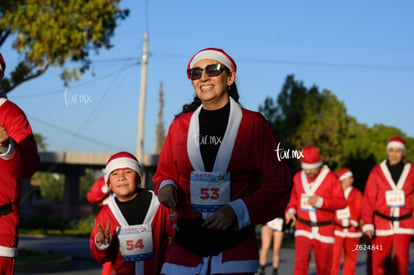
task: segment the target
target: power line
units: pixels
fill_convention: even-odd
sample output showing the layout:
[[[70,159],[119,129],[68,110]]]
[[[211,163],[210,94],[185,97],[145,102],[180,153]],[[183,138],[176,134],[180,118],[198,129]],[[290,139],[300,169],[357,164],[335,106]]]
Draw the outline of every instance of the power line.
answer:
[[[122,148],[117,147],[112,144],[110,144],[88,137],[82,135],[78,133],[74,133],[66,129],[59,126],[43,120],[34,116],[30,114],[26,114],[30,117],[30,120],[34,120],[42,124],[46,125],[55,130],[62,132],[71,136],[75,136],[81,138],[86,141],[103,146],[109,148],[118,150],[122,150]]]

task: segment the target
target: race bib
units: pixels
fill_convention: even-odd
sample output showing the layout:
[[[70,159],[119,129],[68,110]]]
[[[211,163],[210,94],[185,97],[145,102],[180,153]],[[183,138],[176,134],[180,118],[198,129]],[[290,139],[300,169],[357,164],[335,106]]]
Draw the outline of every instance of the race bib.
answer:
[[[304,211],[315,211],[315,209],[309,202],[310,195],[304,194],[302,194],[301,197],[301,209]]]
[[[350,211],[349,207],[347,207],[343,209],[336,210],[336,213],[337,219],[342,220],[349,219],[350,217]]]
[[[230,173],[199,172],[194,171],[191,173],[190,184],[191,202],[191,206],[193,211],[209,213],[213,213],[215,212],[224,205],[230,202]]]
[[[392,191],[394,190],[389,190],[387,191],[386,192],[386,202],[388,207],[403,207],[405,204],[405,196],[404,191],[400,190]]]
[[[119,238],[120,251],[123,261],[128,262],[132,262],[145,260],[153,256],[153,250],[152,229],[150,224],[143,224],[141,225],[137,225],[121,227],[117,227],[118,240]]]
[[[266,225],[273,230],[278,231],[282,231],[284,220],[281,218],[276,218],[268,222],[267,223]]]

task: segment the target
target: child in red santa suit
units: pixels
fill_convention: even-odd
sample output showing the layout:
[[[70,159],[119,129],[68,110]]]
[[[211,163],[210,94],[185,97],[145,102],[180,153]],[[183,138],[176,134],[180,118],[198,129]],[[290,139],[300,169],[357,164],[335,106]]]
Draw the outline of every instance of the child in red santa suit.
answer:
[[[413,165],[406,160],[406,148],[405,141],[400,137],[393,137],[389,139],[386,147],[387,153],[387,160],[383,161],[372,169],[367,181],[364,192],[364,198],[362,215],[363,223],[362,231],[372,242],[370,248],[372,255],[372,273],[376,275],[389,274],[408,275],[409,251],[409,247],[411,238],[414,233],[414,221],[412,213],[414,209],[414,170]]]
[[[103,207],[98,214],[95,225],[90,238],[90,247],[95,260],[102,263],[110,261],[116,274],[159,274],[164,258],[164,252],[173,233],[172,222],[169,218],[172,211],[160,204],[157,197],[153,191],[138,188],[141,180],[141,167],[136,157],[127,152],[120,152],[111,156],[105,166],[105,180],[114,195],[109,197],[108,204]]]
[[[296,224],[295,235],[295,258],[294,275],[306,275],[308,272],[312,249],[314,253],[316,265],[316,273],[319,275],[331,275],[333,247],[334,243],[334,223],[335,211],[346,207],[346,203],[340,183],[336,175],[327,166],[323,166],[319,153],[318,148],[306,145],[303,149],[303,156],[301,159],[302,170],[296,173],[293,178],[294,184],[291,194],[290,200],[286,209],[285,217],[288,224],[292,222],[292,226]]]
[[[362,235],[360,224],[363,197],[360,190],[352,186],[354,179],[352,172],[346,168],[338,170],[337,176],[341,183],[344,194],[347,204],[346,208],[342,209],[336,211],[335,220],[335,240],[333,258],[332,275],[338,275],[342,258],[344,255],[344,260],[342,274],[345,275],[355,275],[355,269],[357,261],[360,239]]]

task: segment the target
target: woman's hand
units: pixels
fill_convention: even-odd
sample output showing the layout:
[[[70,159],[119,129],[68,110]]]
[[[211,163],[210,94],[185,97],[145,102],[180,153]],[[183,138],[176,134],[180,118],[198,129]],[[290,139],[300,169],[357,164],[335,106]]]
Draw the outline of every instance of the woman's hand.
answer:
[[[221,230],[225,230],[227,229],[235,223],[237,219],[235,213],[233,209],[230,205],[225,205],[212,215],[208,218],[202,223],[202,226],[208,229]]]
[[[175,211],[177,204],[178,200],[177,193],[177,187],[171,184],[167,184],[160,189],[158,191],[158,198],[161,204],[162,204],[167,207],[172,209]]]
[[[374,234],[373,230],[368,230],[363,233],[370,239],[372,239],[374,235]]]

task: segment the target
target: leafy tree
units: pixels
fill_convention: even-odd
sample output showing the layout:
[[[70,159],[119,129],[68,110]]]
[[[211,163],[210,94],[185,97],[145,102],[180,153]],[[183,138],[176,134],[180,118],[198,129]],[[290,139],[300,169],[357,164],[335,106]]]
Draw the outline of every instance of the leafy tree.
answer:
[[[356,186],[363,190],[370,171],[373,166],[386,158],[386,143],[391,136],[401,136],[407,143],[407,155],[409,159],[414,157],[414,139],[407,137],[400,129],[379,124],[372,127],[360,123],[353,117],[347,115],[344,103],[338,100],[336,96],[328,90],[320,92],[315,85],[308,89],[300,81],[296,81],[293,75],[288,75],[286,80],[276,100],[268,96],[259,109],[270,122],[275,133],[276,138],[286,144],[283,149],[300,149],[305,145],[313,145],[320,148],[321,156],[331,169],[336,170],[343,167],[349,167],[353,172]],[[293,173],[300,169],[300,162],[289,158],[288,163]]]
[[[347,134],[347,118],[345,106],[342,102],[338,101],[335,95],[328,90],[324,90],[318,97],[318,102],[311,97],[310,99],[305,98],[304,103],[304,115],[303,122],[296,128],[296,132],[291,136],[291,142],[296,148],[300,148],[306,145],[313,145],[319,147],[323,160],[333,169],[342,166],[345,162],[343,155],[343,141]]]
[[[259,106],[259,110],[270,122],[275,133],[277,140],[285,142],[289,141],[296,131],[296,127],[302,124],[306,116],[306,113],[309,112],[309,108],[316,108],[320,101],[320,96],[317,87],[312,87],[311,89],[307,89],[302,82],[295,80],[293,75],[288,75],[283,86],[281,91],[275,100],[271,97],[266,98],[263,105]]]
[[[87,1],[69,0],[23,0],[19,1],[9,0],[1,0],[0,5],[0,48],[7,39],[13,39],[12,46],[23,58],[0,85],[0,91],[5,93],[9,92],[22,83],[42,75],[51,66],[63,67],[63,71],[61,75],[66,86],[72,78],[77,78],[89,68],[91,62],[89,55],[91,51],[97,52],[102,48],[110,49],[111,45],[110,40],[113,36],[118,22],[127,18],[130,10],[120,10],[119,5],[120,0],[91,0]],[[77,66],[71,69],[65,66],[68,61],[72,61]]]

